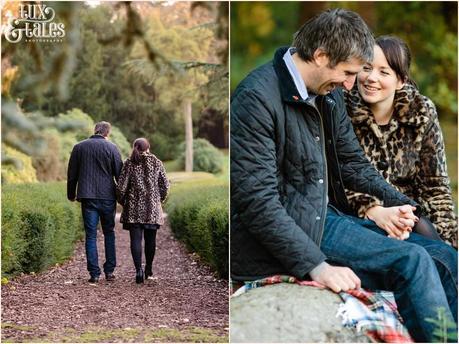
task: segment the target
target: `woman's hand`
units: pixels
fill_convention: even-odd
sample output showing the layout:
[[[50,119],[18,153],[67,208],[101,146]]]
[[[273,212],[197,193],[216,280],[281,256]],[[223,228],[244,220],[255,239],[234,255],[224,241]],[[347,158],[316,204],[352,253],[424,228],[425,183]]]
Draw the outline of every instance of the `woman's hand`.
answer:
[[[415,216],[413,212],[416,208],[409,205],[402,206],[388,207],[375,206],[367,210],[366,217],[372,220],[381,228],[387,232],[389,237],[401,240],[404,240],[408,238],[412,228],[419,219]]]

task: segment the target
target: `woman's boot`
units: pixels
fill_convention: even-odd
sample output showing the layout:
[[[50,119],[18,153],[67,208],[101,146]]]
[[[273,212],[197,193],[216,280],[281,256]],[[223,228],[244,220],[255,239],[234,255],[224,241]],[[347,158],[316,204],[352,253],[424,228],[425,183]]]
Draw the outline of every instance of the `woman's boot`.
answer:
[[[140,269],[136,271],[136,283],[139,284],[144,283],[144,273],[142,269]]]
[[[150,265],[146,265],[145,268],[145,278],[146,280],[151,279],[153,279],[152,266]]]
[[[145,240],[145,256],[146,260],[145,269],[145,279],[153,279],[152,266],[155,254],[156,246],[156,240],[157,228],[155,229],[149,230],[145,230],[144,234]]]

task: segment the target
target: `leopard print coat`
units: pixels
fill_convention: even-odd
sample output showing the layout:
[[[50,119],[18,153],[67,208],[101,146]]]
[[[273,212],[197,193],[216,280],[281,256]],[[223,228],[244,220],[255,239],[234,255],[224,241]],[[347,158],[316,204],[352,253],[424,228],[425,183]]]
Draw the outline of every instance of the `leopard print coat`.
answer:
[[[394,113],[388,125],[383,127],[378,126],[370,109],[364,102],[358,92],[357,87],[345,93],[346,104],[348,113],[352,121],[356,135],[369,160],[385,179],[397,189],[423,206],[427,216],[436,227],[442,239],[457,248],[457,220],[454,210],[449,179],[447,173],[444,143],[435,106],[430,99],[420,94],[416,88],[410,85],[406,85],[400,90],[396,92],[394,100]],[[366,210],[375,205],[382,205],[381,200],[369,195],[346,190],[350,205],[360,217],[364,217]]]
[[[169,182],[166,176],[165,168],[160,160],[154,155],[148,152],[141,153],[141,159],[140,163],[136,165],[128,158],[124,164],[118,181],[117,190],[117,200],[123,207],[120,223],[131,223],[154,224],[162,225],[164,223],[161,204],[166,199],[169,187]]]

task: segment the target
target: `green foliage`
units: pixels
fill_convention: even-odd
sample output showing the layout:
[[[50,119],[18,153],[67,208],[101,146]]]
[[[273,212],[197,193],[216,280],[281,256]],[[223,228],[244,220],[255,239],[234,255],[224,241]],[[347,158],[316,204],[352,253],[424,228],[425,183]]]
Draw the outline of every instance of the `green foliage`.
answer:
[[[62,157],[67,160],[75,143],[85,139],[94,134],[94,130],[95,122],[91,116],[76,108],[68,111],[64,114],[59,114],[57,118],[86,123],[84,129],[77,132],[71,132],[66,136],[62,135],[62,143],[61,147],[62,153]],[[110,141],[117,145],[123,157],[126,158],[130,155],[131,146],[124,135],[118,127],[111,122],[111,133],[109,137]]]
[[[217,61],[216,55],[220,49],[210,49],[211,44],[215,44],[215,33],[204,25],[191,30],[188,20],[200,21],[186,10],[187,16],[172,20],[164,27],[154,8],[162,5],[151,3],[139,21],[132,9],[138,5],[114,6],[110,4],[101,4],[93,9],[84,5],[73,9],[80,26],[78,51],[74,54],[75,66],[68,78],[68,98],[62,99],[54,88],[49,88],[40,98],[26,86],[28,77],[36,72],[37,67],[33,55],[26,49],[16,49],[12,54],[12,64],[19,67],[19,80],[13,84],[11,93],[14,99],[18,98],[23,100],[23,107],[28,111],[42,110],[47,116],[54,116],[73,108],[78,108],[92,117],[95,121],[107,120],[121,128],[130,142],[138,137],[152,138],[159,132],[173,141],[173,151],[183,139],[183,119],[181,115],[181,104],[177,99],[193,94],[192,98],[199,102],[194,109],[194,114],[197,118],[205,106],[213,106],[227,113],[227,68],[204,71],[182,69],[177,73],[155,77],[155,85],[149,82],[139,82],[139,77],[130,73],[122,65],[127,61],[140,58],[146,66],[139,69],[146,71],[152,66],[160,64],[166,66],[171,60],[184,61]],[[139,30],[139,36],[130,40],[133,45],[125,45],[123,40],[114,38],[133,32]],[[40,52],[42,61],[51,60],[53,49],[47,49]],[[196,89],[210,78],[213,80],[211,87],[204,89]],[[135,23],[125,16],[125,9],[120,7],[129,7],[128,11],[136,18]],[[183,4],[169,6],[170,13],[179,12]],[[168,150],[161,148],[158,155],[162,160],[171,158],[161,153]]]
[[[431,98],[439,109],[440,118],[450,118],[456,121],[457,111],[457,51],[458,47],[457,30],[457,14],[458,6],[456,2],[423,2],[419,1],[399,2],[384,1],[371,3],[365,2],[339,1],[341,2],[325,2],[314,4],[310,2],[253,2],[235,2],[231,7],[231,89],[234,90],[238,83],[255,67],[272,59],[274,49],[291,44],[293,33],[309,18],[326,8],[335,7],[347,8],[357,12],[365,19],[376,36],[389,34],[399,36],[407,42],[412,52],[412,77],[417,83],[422,93]]]
[[[28,156],[4,144],[2,148],[5,154],[15,159],[15,161],[19,162],[19,166],[15,166],[11,164],[3,164],[1,173],[2,175],[2,183],[30,183],[37,182],[36,170],[32,165],[32,159]]]
[[[51,89],[57,94],[59,99],[64,99],[68,97],[68,80],[75,67],[76,61],[76,56],[81,44],[78,33],[79,25],[78,10],[82,5],[82,3],[76,2],[67,3],[57,2],[53,2],[52,6],[55,12],[56,19],[63,22],[65,26],[66,38],[57,44],[53,43],[29,44],[24,42],[14,43],[10,43],[2,39],[2,59],[13,56],[13,61],[16,54],[21,54],[26,60],[25,64],[19,69],[22,75],[20,84],[20,88],[26,97],[38,101],[44,92]],[[14,6],[13,12],[16,12],[18,7]],[[23,70],[24,66],[29,66]]]
[[[150,143],[151,145],[151,151],[161,159],[164,160],[173,160],[177,158],[180,149],[179,145],[177,141],[177,137],[166,135],[160,132],[159,132],[152,136]],[[178,136],[183,140],[183,135]]]
[[[55,128],[47,128],[42,131],[43,136],[46,141],[46,148],[42,153],[33,155],[33,164],[37,171],[37,176],[40,181],[48,181],[65,180],[68,160],[72,149],[75,143],[88,137],[92,132],[94,124],[90,116],[86,114],[79,109],[72,109],[63,114],[59,114],[55,120],[62,122],[79,123],[78,130],[71,130],[63,132]]]
[[[448,123],[442,122],[442,128],[443,136],[445,139],[446,161],[447,161],[448,174],[450,178],[453,198],[457,205],[458,193],[458,173],[457,169],[458,165],[458,126],[456,122]],[[457,215],[458,209],[456,206],[455,211]]]
[[[75,242],[83,237],[81,212],[78,204],[69,202],[66,198],[66,183],[38,183],[36,184],[28,184],[6,185],[2,188],[2,230],[1,235],[2,241],[1,245],[2,251],[1,255],[2,261],[2,276],[13,276],[23,272],[38,272],[56,263],[63,262],[72,255]]]
[[[81,123],[77,122],[64,121],[54,118],[50,118],[45,116],[40,112],[25,113],[18,103],[12,101],[8,96],[3,99],[1,110],[2,118],[2,143],[11,147],[29,156],[35,156],[45,153],[47,146],[47,141],[44,134],[45,129],[54,128],[63,132],[81,128]],[[2,151],[2,163],[18,165],[20,161]]]
[[[205,208],[200,210],[197,219],[196,227],[197,231],[210,233],[210,243],[211,241],[210,249],[207,250],[209,257],[209,261],[214,257],[218,257],[218,259],[214,259],[213,264],[218,272],[219,271],[221,276],[226,278],[228,274],[228,251],[229,243],[228,239],[229,225],[229,220],[228,216],[229,208],[227,199],[228,195],[226,193],[226,201],[223,201],[212,204]],[[201,240],[196,237],[196,241]]]
[[[206,262],[215,269],[222,278],[228,278],[228,184],[213,178],[205,180],[182,182],[183,183],[173,184],[171,192],[166,205],[166,209],[174,235],[180,240],[184,242],[189,249],[197,253]]]
[[[457,3],[431,2],[422,2],[417,1],[404,3],[390,2],[379,2],[375,4],[376,21],[375,30],[376,36],[386,34],[394,34],[402,38],[408,43],[413,57],[412,68],[412,77],[417,83],[422,93],[432,99],[439,110],[440,118],[453,118],[456,122],[457,110],[457,67],[458,63],[457,54],[458,47],[457,28]]]
[[[46,144],[46,148],[44,152],[32,157],[33,165],[37,172],[37,177],[39,181],[65,180],[65,171],[64,158],[59,156],[63,153],[60,148],[60,137],[58,133],[54,129],[49,129],[45,136]]]
[[[290,44],[292,40],[293,34],[299,27],[300,8],[300,3],[296,2],[286,2],[236,2],[231,5],[231,42],[230,46],[231,52],[231,90],[234,90],[238,83],[255,67],[267,62],[272,59],[275,49],[281,46],[285,46]]]
[[[96,8],[86,9],[79,14],[82,19],[81,33],[84,44],[78,56],[79,61],[77,69],[71,80],[71,89],[72,97],[60,106],[66,109],[74,107],[80,108],[87,113],[96,121],[106,120],[121,128],[128,140],[132,141],[136,138],[155,132],[157,117],[165,112],[155,108],[155,93],[153,89],[139,83],[138,79],[131,77],[121,65],[130,55],[130,49],[122,45],[120,41],[115,40],[112,44],[100,44],[107,40],[109,36],[115,36],[125,24],[124,16],[120,16],[113,6],[102,4]],[[128,156],[121,143],[120,148],[124,157]]]
[[[27,111],[41,110],[45,115],[54,117],[73,108],[78,108],[89,115],[96,121],[105,120],[122,128],[131,140],[155,131],[155,123],[152,119],[155,110],[153,106],[155,95],[151,87],[146,87],[130,76],[120,65],[130,55],[130,49],[117,40],[109,44],[100,42],[108,40],[108,36],[117,35],[126,24],[126,19],[124,15],[118,15],[125,10],[116,10],[113,5],[102,4],[93,9],[83,6],[72,9],[80,25],[78,36],[81,45],[72,58],[76,59],[74,68],[68,76],[68,91],[69,97],[62,99],[57,91],[53,88],[40,89],[33,93],[27,85],[28,76],[32,75],[37,72],[38,67],[28,49],[15,49],[11,58],[12,64],[19,67],[19,78],[13,85],[11,92],[13,99],[21,99],[23,108]],[[42,61],[47,61],[51,59],[56,46],[40,51]]]
[[[457,343],[458,339],[457,329],[456,325],[452,319],[448,319],[445,314],[445,308],[441,307],[437,309],[437,317],[434,319],[429,318],[425,320],[435,325],[435,329],[433,333],[434,337],[434,343]]]
[[[39,111],[50,119],[77,107],[96,121],[106,120],[120,128],[130,143],[137,137],[145,137],[152,141],[155,154],[162,160],[177,159],[178,145],[184,140],[184,123],[180,99],[193,93],[193,117],[198,119],[206,106],[216,108],[223,114],[227,113],[227,91],[228,71],[226,65],[218,63],[218,56],[225,49],[219,40],[226,41],[227,36],[220,36],[227,26],[226,4],[209,4],[204,11],[196,10],[194,14],[189,3],[175,3],[164,9],[161,3],[127,3],[103,4],[93,7],[81,3],[76,6],[69,3],[60,4],[56,15],[64,19],[73,36],[63,44],[18,45],[6,44],[2,49],[8,69],[3,78],[10,97],[21,104],[21,108],[28,112]],[[180,65],[180,61],[205,61],[205,66],[197,68],[181,68],[180,72],[154,78],[159,83],[140,82],[138,75],[132,75],[123,64],[134,59],[142,59],[147,67],[158,65],[172,65],[172,60]],[[25,152],[31,156],[41,155],[34,163],[44,172],[39,174],[41,180],[52,180],[57,176],[63,177],[64,166],[55,165],[56,159],[44,153],[45,149],[40,152]],[[59,145],[55,138],[40,138],[40,146],[54,146]],[[2,126],[2,139],[9,138],[12,126]],[[114,138],[124,158],[130,149]],[[60,64],[54,63],[58,55]],[[59,66],[67,66],[64,71]],[[169,17],[167,24],[162,23]]]
[[[193,171],[201,171],[213,173],[217,173],[222,171],[223,161],[223,154],[215,147],[211,143],[204,139],[195,139],[193,142]],[[179,158],[179,163],[183,170],[185,169],[185,144],[182,144],[181,149],[182,153]]]
[[[197,25],[191,29],[182,23],[168,26],[157,13],[153,13],[147,19],[148,27],[146,33],[154,46],[160,49],[169,63],[155,64],[151,63],[142,46],[137,45],[134,50],[132,59],[124,63],[124,67],[133,75],[141,78],[145,84],[154,88],[159,93],[156,102],[156,106],[170,113],[166,123],[170,126],[170,121],[184,128],[184,102],[193,101],[192,112],[195,120],[202,115],[203,111],[206,107],[214,107],[223,113],[227,113],[227,94],[228,71],[226,66],[215,63],[215,51],[211,49],[216,39],[213,32],[206,25]],[[170,160],[176,157],[171,155],[176,151],[179,136],[177,134],[172,137],[156,133],[153,137],[155,144],[155,151],[161,159]],[[183,138],[183,130],[180,130],[180,138]],[[159,130],[161,124],[157,124]]]
[[[113,125],[112,124],[112,129],[109,138],[110,141],[116,144],[121,154],[124,159],[128,157],[130,155],[131,151],[131,144],[129,143],[124,135],[119,128]]]
[[[42,131],[42,137],[45,139],[46,147],[42,153],[33,155],[33,165],[36,170],[38,180],[43,181],[53,181],[66,180],[68,159],[75,144],[91,136],[94,130],[94,121],[90,116],[79,109],[75,108],[55,117],[57,123],[79,123],[78,130],[70,130],[63,132],[55,128],[47,128]],[[120,150],[122,157],[125,158],[130,154],[130,145],[121,131],[116,126],[112,125],[112,131],[109,140],[116,144]]]

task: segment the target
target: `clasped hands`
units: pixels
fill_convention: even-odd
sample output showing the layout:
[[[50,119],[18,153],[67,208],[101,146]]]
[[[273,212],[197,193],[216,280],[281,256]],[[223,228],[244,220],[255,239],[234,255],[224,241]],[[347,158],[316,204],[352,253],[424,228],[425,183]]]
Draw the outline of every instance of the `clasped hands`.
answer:
[[[404,240],[408,238],[412,229],[419,220],[419,219],[413,212],[417,208],[410,205],[402,205],[404,206],[385,207],[379,206],[375,206],[367,210],[366,217],[375,222],[377,226],[386,231],[389,237],[400,240]]]
[[[389,237],[401,240],[407,239],[415,224],[419,221],[418,217],[413,214],[416,208],[410,205],[389,207],[375,206],[367,210],[366,216],[373,221],[381,228],[387,232]],[[335,292],[345,291],[361,287],[361,282],[358,276],[348,267],[332,266],[324,261],[309,273],[311,279],[326,286]]]

